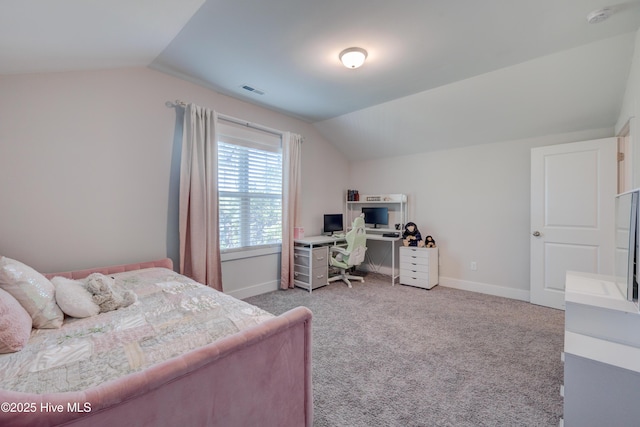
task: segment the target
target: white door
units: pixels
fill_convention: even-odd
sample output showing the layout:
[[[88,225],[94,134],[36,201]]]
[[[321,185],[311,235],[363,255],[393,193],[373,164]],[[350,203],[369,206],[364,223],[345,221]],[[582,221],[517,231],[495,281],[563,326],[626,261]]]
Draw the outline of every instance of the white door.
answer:
[[[531,154],[531,268],[530,298],[532,303],[564,310],[564,291],[566,270],[612,275],[614,266],[614,216],[617,181],[617,142],[615,138],[597,140],[533,148]]]

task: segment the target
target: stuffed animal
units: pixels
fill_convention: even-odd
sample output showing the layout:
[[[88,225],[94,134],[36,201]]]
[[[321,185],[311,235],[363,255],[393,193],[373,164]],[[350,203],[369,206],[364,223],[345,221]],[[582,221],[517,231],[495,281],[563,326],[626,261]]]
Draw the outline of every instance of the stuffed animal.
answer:
[[[425,238],[425,247],[430,248],[435,248],[436,246],[435,240],[434,240],[432,236],[431,237],[430,235]]]
[[[405,229],[402,237],[404,246],[415,246],[420,247],[424,246],[421,235],[418,229],[416,224],[412,222],[408,222],[405,226]]]
[[[101,313],[119,309],[126,307],[134,303],[137,299],[135,293],[129,290],[119,291],[115,288],[115,279],[100,273],[93,273],[86,278],[86,285],[87,289],[92,295],[93,300],[100,308]]]

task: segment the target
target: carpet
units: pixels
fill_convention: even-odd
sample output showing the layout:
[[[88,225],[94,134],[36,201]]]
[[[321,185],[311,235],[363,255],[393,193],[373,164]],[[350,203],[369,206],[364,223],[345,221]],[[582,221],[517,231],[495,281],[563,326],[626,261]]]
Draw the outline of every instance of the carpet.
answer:
[[[299,288],[259,295],[245,300],[274,314],[280,314],[296,306],[302,305],[312,309],[314,425],[319,427],[426,426],[558,426],[564,408],[559,386],[563,383],[563,365],[561,361],[564,331],[564,312],[515,300],[438,286],[428,290],[400,285],[391,286],[389,277],[367,272],[364,283],[354,282],[351,289],[339,281],[315,290],[311,294]]]

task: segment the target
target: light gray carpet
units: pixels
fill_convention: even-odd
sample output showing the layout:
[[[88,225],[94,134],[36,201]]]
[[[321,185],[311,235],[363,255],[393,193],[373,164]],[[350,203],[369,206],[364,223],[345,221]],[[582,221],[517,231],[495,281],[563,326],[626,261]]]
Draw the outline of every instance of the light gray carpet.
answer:
[[[430,290],[398,285],[392,287],[388,276],[368,273],[365,283],[354,282],[352,290],[340,282],[309,292],[299,289],[276,291],[245,300],[277,315],[301,304],[313,311],[313,364],[314,426],[363,426],[558,426],[564,408],[560,390],[563,379],[561,352],[563,348],[564,312],[533,305],[525,302],[437,286]]]

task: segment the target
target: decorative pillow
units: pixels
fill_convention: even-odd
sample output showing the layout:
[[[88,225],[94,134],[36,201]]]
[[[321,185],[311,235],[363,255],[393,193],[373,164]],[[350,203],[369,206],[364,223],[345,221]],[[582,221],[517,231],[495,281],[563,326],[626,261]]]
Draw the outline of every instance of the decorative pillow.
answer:
[[[9,353],[21,350],[28,342],[32,328],[32,321],[31,317],[14,297],[6,291],[0,289],[0,353]]]
[[[55,287],[55,294],[56,302],[63,312],[69,316],[77,318],[83,318],[97,315],[100,311],[100,306],[93,301],[93,296],[86,288],[82,281],[74,280],[58,276],[52,278],[51,281]]]
[[[0,257],[0,287],[13,296],[22,306],[32,318],[33,327],[39,329],[46,329],[61,328],[64,316],[55,300],[55,289],[52,283],[34,269],[18,261],[5,257]]]

